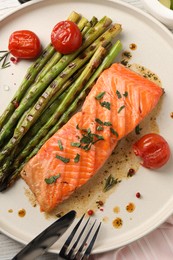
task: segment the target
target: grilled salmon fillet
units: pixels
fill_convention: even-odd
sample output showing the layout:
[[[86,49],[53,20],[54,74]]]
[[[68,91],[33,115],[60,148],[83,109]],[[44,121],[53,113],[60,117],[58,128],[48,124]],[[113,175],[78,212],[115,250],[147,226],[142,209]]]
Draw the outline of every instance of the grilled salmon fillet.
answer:
[[[112,152],[118,141],[132,131],[152,110],[155,107],[163,93],[163,89],[158,86],[149,80],[141,76],[120,64],[116,63],[102,73],[87,97],[80,112],[78,112],[44,144],[37,154],[25,165],[21,173],[22,178],[25,180],[34,194],[40,206],[41,211],[49,212],[54,209],[57,205],[67,198],[78,188],[83,185],[101,168]]]

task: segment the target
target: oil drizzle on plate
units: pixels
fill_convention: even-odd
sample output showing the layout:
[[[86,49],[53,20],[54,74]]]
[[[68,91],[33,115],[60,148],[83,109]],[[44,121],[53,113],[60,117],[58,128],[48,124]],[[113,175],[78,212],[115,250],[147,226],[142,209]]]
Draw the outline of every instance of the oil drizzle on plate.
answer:
[[[18,212],[18,216],[22,218],[26,215],[26,210],[24,209],[20,209]]]
[[[126,206],[126,208],[127,212],[132,213],[135,209],[135,204],[131,202]]]
[[[118,217],[114,219],[112,223],[113,227],[117,229],[121,228],[123,224],[123,220],[120,218]]]

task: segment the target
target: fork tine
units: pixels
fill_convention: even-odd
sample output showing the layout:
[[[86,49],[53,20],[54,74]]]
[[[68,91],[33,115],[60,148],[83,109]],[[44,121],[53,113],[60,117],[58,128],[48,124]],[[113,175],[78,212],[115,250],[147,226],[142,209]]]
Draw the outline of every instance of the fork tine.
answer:
[[[77,231],[85,215],[85,213],[80,220],[77,223],[74,228],[71,232],[69,236],[65,242],[59,253],[59,257],[60,256],[64,259],[73,260],[71,259],[77,260],[75,259],[85,260],[83,259],[88,259],[89,256],[96,240],[99,230],[101,226],[101,223],[99,223],[98,227],[97,227],[94,232],[93,229],[97,221],[96,219],[92,225],[91,224],[89,230],[87,230],[85,235],[84,236],[84,232],[90,220],[90,218],[89,217],[84,225],[83,224],[82,230],[80,230],[79,234],[76,234]],[[75,235],[77,235],[77,238],[75,238]],[[91,242],[87,242],[88,239]],[[89,243],[88,245],[86,244]],[[91,236],[92,234],[92,238]],[[74,239],[74,243],[73,241]],[[78,250],[77,248],[78,246]]]
[[[90,255],[95,242],[99,231],[101,226],[101,221],[97,229],[96,230],[94,235],[85,252],[83,258],[82,256],[81,260],[84,259],[88,259],[88,258]]]
[[[92,225],[87,234],[85,237],[85,238],[82,243],[78,251],[75,256],[78,257],[76,256],[80,255],[83,250],[83,249],[86,244],[86,242],[89,236],[90,235],[93,228],[96,222],[96,219],[95,221]]]
[[[74,252],[74,250],[78,244],[79,241],[82,236],[85,229],[86,229],[86,225],[87,226],[90,219],[88,219],[81,231],[78,237],[72,247],[70,251],[69,252],[68,256],[69,260],[70,258]],[[75,258],[75,255],[74,256]]]
[[[77,223],[76,225],[67,239],[64,244],[60,251],[59,255],[63,257],[65,254],[66,250],[70,244],[78,229],[85,215],[85,213]]]

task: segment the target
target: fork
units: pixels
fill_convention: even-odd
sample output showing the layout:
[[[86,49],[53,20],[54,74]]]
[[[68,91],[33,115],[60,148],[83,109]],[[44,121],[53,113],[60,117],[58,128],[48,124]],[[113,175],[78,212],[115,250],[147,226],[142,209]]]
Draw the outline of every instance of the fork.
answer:
[[[96,219],[92,225],[90,222],[91,218],[88,218],[81,230],[79,230],[83,223],[82,222],[84,218],[85,214],[84,214],[78,222],[65,242],[58,255],[64,259],[69,260],[75,259],[73,260],[83,260],[88,259],[90,255],[95,242],[101,226],[101,222],[98,224]],[[90,228],[89,226],[90,223]]]

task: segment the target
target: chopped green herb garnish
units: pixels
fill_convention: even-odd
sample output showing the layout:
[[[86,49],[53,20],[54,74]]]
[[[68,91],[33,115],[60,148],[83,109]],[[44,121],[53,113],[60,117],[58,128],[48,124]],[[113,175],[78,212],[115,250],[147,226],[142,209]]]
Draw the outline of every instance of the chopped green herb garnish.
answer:
[[[117,96],[120,100],[121,97],[122,99],[122,97],[121,93],[117,90],[116,91]]]
[[[86,130],[87,129],[84,129],[80,130],[84,132],[83,134],[82,132],[82,136],[80,140],[80,148],[81,148],[87,151],[90,150],[91,146],[97,142],[97,141],[104,140],[103,136],[92,133],[90,128]]]
[[[142,129],[138,124],[135,129],[135,132],[138,136],[140,133],[140,132]]]
[[[119,108],[118,113],[120,113],[125,107],[125,105],[123,105]]]
[[[111,126],[112,124],[112,123],[108,121],[106,122],[107,121],[104,122],[102,121],[98,118],[95,119],[95,120],[98,124],[106,126]]]
[[[88,134],[89,135],[83,135],[83,136],[80,141],[80,142],[84,144],[88,144],[92,143],[93,139],[92,135]]]
[[[45,178],[45,182],[48,184],[52,184],[52,183],[56,182],[57,179],[60,178],[61,174],[59,173],[58,175],[52,176],[49,178]]]
[[[88,144],[84,146],[81,146],[82,149],[86,151],[90,150],[90,149],[92,145],[92,143]]]
[[[111,106],[110,102],[102,101],[104,102],[100,102],[100,105],[103,107],[107,108],[109,111]]]
[[[105,92],[101,92],[94,98],[98,100],[102,99],[105,94]]]
[[[98,118],[95,119],[95,120],[98,124],[103,125],[104,123]]]
[[[124,97],[128,97],[128,92],[126,90],[125,93],[123,95]]]
[[[110,128],[110,130],[112,133],[113,134],[117,136],[118,137],[119,136],[117,132],[112,128]]]
[[[58,145],[60,150],[62,151],[63,150],[63,146],[61,140],[58,140]]]
[[[105,192],[109,190],[118,183],[121,182],[117,179],[115,179],[112,175],[108,175],[110,176],[106,179],[105,185],[103,191]]]
[[[103,126],[99,126],[101,125],[97,126],[96,130],[97,128],[97,131],[102,131],[104,129]]]
[[[60,160],[65,163],[67,163],[71,160],[69,158],[61,157],[63,156],[56,155],[56,158]]]
[[[105,124],[103,125],[108,126],[112,126],[112,123],[108,121],[103,123]]]
[[[78,142],[73,142],[72,141],[71,146],[76,147],[80,147],[81,144]]]
[[[75,161],[76,163],[79,162],[80,158],[80,155],[77,153],[74,159],[74,163]]]
[[[93,144],[100,140],[104,140],[104,137],[102,135],[92,134],[94,138],[95,137],[98,139],[93,140],[92,144]]]

